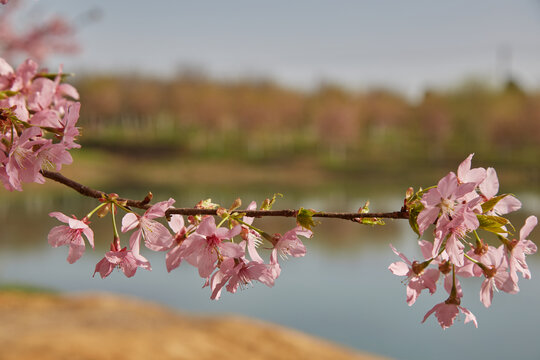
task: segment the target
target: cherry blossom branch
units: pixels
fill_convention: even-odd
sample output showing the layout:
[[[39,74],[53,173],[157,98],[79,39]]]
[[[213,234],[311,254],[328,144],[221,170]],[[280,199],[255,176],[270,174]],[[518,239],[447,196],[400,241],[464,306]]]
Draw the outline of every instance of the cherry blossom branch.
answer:
[[[401,219],[409,219],[409,212],[403,208],[399,211],[375,213],[361,213],[339,212],[315,212],[311,217],[326,218],[335,218],[354,221],[360,218],[378,218]],[[82,195],[98,199],[102,198],[107,195],[105,192],[93,189],[87,186],[70,179],[59,173],[46,170],[41,170],[41,174],[45,177],[62,184],[73,189]],[[296,217],[299,210],[287,209],[281,210],[236,210],[237,212],[245,213],[246,216],[253,217],[275,216],[280,217]],[[217,215],[217,209],[181,208],[173,208],[166,210],[167,215],[177,214],[184,215]],[[145,200],[140,201],[131,199],[118,198],[117,201],[126,201],[127,206],[146,210],[152,206]]]

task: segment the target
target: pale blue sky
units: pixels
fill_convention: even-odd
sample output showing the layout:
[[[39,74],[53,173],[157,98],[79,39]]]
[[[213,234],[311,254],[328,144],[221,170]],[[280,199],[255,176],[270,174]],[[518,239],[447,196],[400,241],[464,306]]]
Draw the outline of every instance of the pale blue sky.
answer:
[[[470,76],[479,76],[494,82],[501,73],[496,54],[502,48],[512,49],[511,68],[516,77],[528,87],[540,88],[540,0],[476,0],[429,1],[425,0],[393,1],[386,0],[370,1],[293,0],[256,1],[216,0],[212,1],[60,0],[29,0],[46,13],[58,12],[73,19],[86,10],[101,7],[103,15],[99,22],[81,27],[78,37],[85,51],[74,57],[57,57],[48,62],[63,62],[68,70],[137,71],[165,76],[172,74],[185,64],[198,66],[217,77],[264,76],[295,87],[313,87],[323,79],[329,79],[357,89],[381,86],[391,87],[413,96],[421,93],[425,87],[453,85]]]

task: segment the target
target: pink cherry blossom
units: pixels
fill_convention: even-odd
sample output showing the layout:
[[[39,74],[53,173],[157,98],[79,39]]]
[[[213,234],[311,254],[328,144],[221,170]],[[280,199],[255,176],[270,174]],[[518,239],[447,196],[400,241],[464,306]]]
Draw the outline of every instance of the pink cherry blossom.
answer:
[[[456,206],[459,204],[461,199],[468,194],[474,191],[476,186],[475,183],[471,183],[459,184],[456,175],[451,171],[447,176],[443,177],[438,183],[437,187],[431,189],[423,195],[421,202],[425,207],[418,215],[417,221],[420,234],[423,234],[429,225],[433,224],[441,213],[441,218],[447,218],[451,217],[455,211]]]
[[[130,248],[136,258],[140,256],[140,238],[143,237],[146,247],[154,251],[166,251],[171,247],[173,239],[168,229],[164,225],[152,219],[165,217],[165,211],[172,206],[175,200],[171,198],[167,201],[159,202],[153,205],[141,216],[134,213],[127,213],[123,218],[121,231],[125,232],[136,229],[130,237]]]
[[[4,11],[0,13],[0,39],[2,43],[3,56],[7,58],[14,58],[18,53],[40,61],[52,53],[72,53],[77,52],[78,48],[74,40],[74,28],[62,18],[57,16],[38,23],[33,22],[32,27],[20,32],[19,27],[13,26],[12,22],[18,18],[14,15],[16,6],[8,6]],[[0,0],[4,3],[8,0]]]
[[[430,264],[437,266],[439,272],[444,278],[443,282],[445,290],[450,294],[455,281],[455,285],[458,297],[462,297],[462,290],[460,282],[457,276],[455,278],[452,274],[452,263],[450,263],[448,255],[446,251],[442,251],[439,255],[434,257]],[[425,259],[430,259],[433,255],[433,245],[431,242],[424,240],[420,240],[418,243],[420,246],[421,251]],[[467,277],[472,277],[470,267],[459,267],[455,269],[456,275]]]
[[[115,268],[121,269],[127,278],[134,276],[138,267],[148,270],[151,270],[150,262],[140,255],[136,257],[126,247],[119,249],[113,244],[111,244],[111,251],[107,252],[102,260],[96,264],[94,275],[99,272],[101,277],[104,278],[110,275]]]
[[[48,234],[48,242],[52,247],[56,247],[66,245],[70,247],[68,257],[67,259],[69,263],[74,263],[82,256],[85,250],[85,242],[84,244],[83,233],[92,248],[94,248],[94,238],[93,231],[89,228],[87,219],[77,220],[75,217],[71,218],[59,212],[52,212],[48,215],[56,218],[60,221],[69,224],[54,227]]]
[[[186,259],[189,263],[198,268],[199,274],[202,278],[208,278],[214,270],[218,261],[223,261],[225,257],[238,258],[242,257],[244,253],[243,249],[239,244],[223,241],[228,240],[240,234],[241,228],[238,224],[230,230],[222,227],[217,228],[214,217],[208,216],[203,219],[195,232],[186,239],[187,244],[185,250],[189,254]]]
[[[175,214],[171,216],[171,218],[168,223],[170,227],[175,233],[172,244],[169,251],[166,255],[166,263],[167,271],[170,272],[181,264],[181,261],[190,254],[186,250],[189,244],[193,239],[187,242],[186,241],[187,228],[185,226],[183,216]]]
[[[43,139],[36,140],[35,138],[41,136],[41,131],[39,128],[31,127],[22,132],[21,136],[14,139],[9,152],[7,162],[5,166],[10,185],[17,190],[22,191],[21,182],[34,182],[43,183],[44,179],[39,172],[41,168],[41,162],[36,155],[34,150],[34,146],[43,144],[45,140]]]
[[[282,236],[278,234],[277,239],[275,243],[272,251],[275,255],[279,254],[283,258],[287,258],[288,255],[295,257],[301,257],[305,256],[306,252],[305,246],[299,238],[298,236],[303,236],[309,239],[313,234],[311,230],[307,230],[300,226],[298,226],[288,231],[284,234]]]
[[[464,245],[461,240],[470,232],[478,228],[479,222],[473,210],[476,204],[481,199],[477,198],[473,201],[468,203],[456,205],[451,221],[448,217],[443,217],[438,221],[436,229],[432,256],[436,256],[439,251],[444,240],[446,239],[445,250],[452,263],[461,268],[464,264]]]
[[[482,268],[485,279],[481,285],[480,298],[485,307],[490,307],[493,297],[493,290],[496,289],[504,291],[508,293],[514,294],[519,291],[517,284],[510,278],[510,274],[506,271],[508,267],[504,251],[504,245],[502,245],[498,248],[490,247],[486,255],[482,264]]]
[[[63,165],[70,165],[73,161],[72,157],[63,144],[57,143],[55,145],[52,141],[48,140],[45,144],[41,146],[36,155],[41,165],[40,166],[41,169],[46,169],[60,171]]]
[[[499,183],[496,171],[491,167],[487,169],[487,175],[484,181],[479,185],[479,189],[486,202],[494,197],[495,197],[498,192],[499,188]],[[503,198],[495,205],[490,213],[497,215],[503,215],[515,211],[519,210],[521,207],[521,203],[518,199],[511,195],[508,195]]]
[[[248,285],[252,285],[252,281],[259,281],[270,287],[274,286],[274,279],[273,274],[266,265],[256,261],[248,261],[244,257],[240,258],[227,258],[221,263],[220,268],[212,277],[210,282],[212,291],[211,299],[219,299],[223,286],[228,282],[226,287],[228,292],[235,293],[239,287],[244,287]]]
[[[257,247],[262,243],[261,235],[256,231],[252,229],[245,225],[242,225],[242,230],[241,234],[243,239],[247,242],[247,247],[250,258],[255,261],[262,263],[264,262],[260,255],[259,255],[257,251]],[[248,225],[252,225],[254,218],[245,216],[244,215],[243,222]],[[252,201],[247,208],[247,210],[256,210],[257,206],[255,201]]]
[[[9,191],[16,190],[22,191],[22,183],[29,182],[44,183],[45,179],[39,172],[43,169],[60,171],[63,165],[72,163],[72,158],[68,151],[72,148],[81,147],[73,142],[78,133],[76,123],[79,116],[79,104],[70,99],[65,98],[63,94],[73,94],[69,87],[64,90],[60,90],[60,75],[53,81],[42,76],[37,71],[38,65],[30,59],[20,65],[15,72],[4,59],[0,59],[0,91],[9,91],[0,102],[0,109],[2,116],[0,123],[0,138],[2,145],[0,150],[4,153],[0,162],[0,180]],[[61,106],[73,109],[66,114],[60,113],[57,102],[63,102]],[[53,132],[54,138],[46,137],[48,131]]]
[[[30,84],[29,93],[27,99],[27,106],[29,110],[36,112],[49,108],[52,102],[56,89],[56,85],[54,81],[47,78],[38,78],[33,80],[31,86]]]
[[[459,183],[473,183],[477,186],[485,179],[486,175],[486,170],[483,168],[477,168],[471,169],[471,161],[474,154],[470,154],[459,166],[457,172],[457,178]]]
[[[443,303],[436,304],[432,309],[427,312],[422,321],[423,324],[430,315],[434,313],[438,321],[440,326],[444,329],[448,328],[453,325],[455,319],[460,311],[465,315],[465,319],[464,323],[473,322],[477,329],[478,325],[476,318],[469,310],[465,308],[460,306],[459,298],[453,299],[451,297]]]
[[[64,146],[68,149],[75,148],[80,148],[80,145],[74,142],[76,137],[79,136],[79,129],[75,126],[79,117],[80,103],[74,103],[67,108],[67,112],[62,120],[63,124],[63,135],[62,142]]]
[[[36,77],[38,69],[38,65],[35,61],[28,59],[19,65],[16,71],[3,59],[0,63],[0,89],[5,90],[18,91],[26,95],[32,92],[30,90],[33,79]]]
[[[277,279],[280,276],[281,272],[281,268],[278,262],[277,257],[277,252],[271,252],[270,257],[270,263],[268,264],[268,268],[273,279]]]
[[[409,306],[413,305],[423,289],[428,289],[432,295],[436,290],[436,283],[439,277],[439,270],[435,269],[425,269],[429,264],[429,262],[420,263],[416,261],[412,262],[403,254],[399,252],[390,244],[390,246],[395,254],[399,256],[404,261],[393,262],[388,268],[394,275],[401,276],[406,276],[407,281],[406,296],[406,301]],[[428,242],[419,244],[422,246],[426,246]]]
[[[519,271],[525,279],[531,279],[531,274],[524,256],[536,253],[538,247],[530,240],[526,239],[537,224],[537,220],[536,216],[529,216],[526,220],[524,225],[521,229],[519,239],[515,239],[506,243],[508,251],[507,257],[508,261],[510,276],[514,283],[518,282],[517,272]]]

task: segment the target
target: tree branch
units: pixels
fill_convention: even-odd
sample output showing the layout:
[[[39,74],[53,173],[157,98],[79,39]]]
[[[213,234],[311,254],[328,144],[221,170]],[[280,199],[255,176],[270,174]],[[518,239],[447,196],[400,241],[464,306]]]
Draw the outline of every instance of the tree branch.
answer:
[[[408,219],[409,214],[403,207],[400,211],[379,213],[357,213],[335,212],[316,212],[312,217],[325,218],[336,218],[355,221],[355,219],[366,218]],[[46,170],[40,170],[43,176],[73,189],[82,195],[98,199],[102,198],[106,193],[102,191],[93,189],[66,177],[59,173]],[[274,216],[287,217],[296,217],[299,210],[284,209],[286,210],[235,210],[236,212],[243,213],[247,216],[252,217]],[[167,215],[173,214],[190,215],[217,215],[217,209],[181,208],[171,208],[166,211]],[[145,200],[140,201],[122,198],[118,198],[118,201],[127,201],[127,206],[145,210],[151,207]]]

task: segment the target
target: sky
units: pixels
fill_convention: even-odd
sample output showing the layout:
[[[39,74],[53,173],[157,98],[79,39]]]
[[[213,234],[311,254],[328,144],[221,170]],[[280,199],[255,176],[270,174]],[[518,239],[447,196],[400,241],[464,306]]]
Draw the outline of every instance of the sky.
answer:
[[[168,77],[187,67],[200,69],[217,78],[257,77],[269,78],[288,86],[311,89],[324,81],[336,82],[350,88],[362,90],[377,87],[391,88],[413,97],[422,94],[425,89],[455,86],[468,78],[480,78],[493,83],[500,82],[510,72],[523,86],[540,89],[540,0],[466,0],[436,1],[420,0],[398,1],[381,0],[365,1],[298,0],[294,1],[216,0],[201,1],[73,0],[25,0],[34,10],[29,19],[59,13],[79,25],[78,36],[83,51],[75,56],[56,56],[48,62],[62,62],[66,68],[78,72],[139,72]],[[100,9],[101,19],[93,23],[81,22],[84,12]]]

